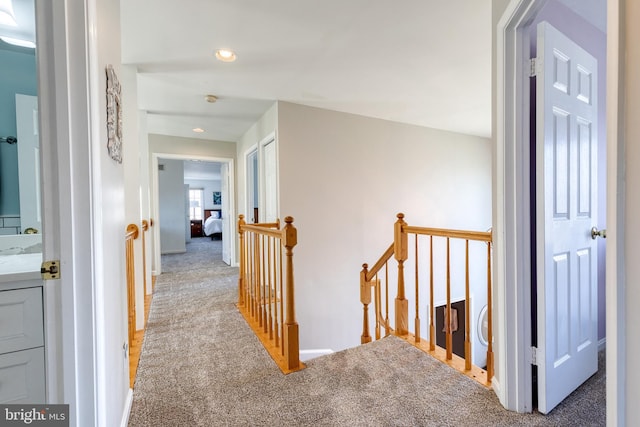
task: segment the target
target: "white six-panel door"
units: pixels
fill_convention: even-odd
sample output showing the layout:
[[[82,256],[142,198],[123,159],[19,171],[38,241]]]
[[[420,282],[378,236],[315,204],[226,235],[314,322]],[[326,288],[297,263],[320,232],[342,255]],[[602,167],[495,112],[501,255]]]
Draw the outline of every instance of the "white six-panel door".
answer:
[[[16,119],[18,142],[17,146],[18,156],[19,187],[21,227],[23,234],[25,229],[30,228],[37,230],[37,233],[42,233],[42,212],[40,198],[40,155],[38,125],[38,100],[36,96],[16,94]]]
[[[545,21],[538,25],[536,101],[537,201],[537,259],[538,349],[537,353],[538,375],[538,410],[546,414],[587,379],[597,371],[597,306],[596,245],[589,232],[596,223],[597,190],[596,186],[597,126],[597,60]]]

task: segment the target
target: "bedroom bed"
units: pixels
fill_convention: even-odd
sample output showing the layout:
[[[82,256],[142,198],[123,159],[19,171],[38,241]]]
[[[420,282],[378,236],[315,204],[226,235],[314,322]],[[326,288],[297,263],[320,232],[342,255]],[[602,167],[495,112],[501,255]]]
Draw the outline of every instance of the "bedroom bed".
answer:
[[[221,210],[217,209],[205,209],[204,214],[205,218],[204,227],[204,233],[206,236],[210,236],[212,240],[222,238],[222,225]]]

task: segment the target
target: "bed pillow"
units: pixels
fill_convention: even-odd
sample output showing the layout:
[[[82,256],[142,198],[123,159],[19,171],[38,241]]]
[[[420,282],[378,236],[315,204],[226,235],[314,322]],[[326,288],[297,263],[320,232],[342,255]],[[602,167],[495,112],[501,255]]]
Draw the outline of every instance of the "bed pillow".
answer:
[[[219,219],[220,217],[220,212],[218,211],[212,211],[211,213],[211,217],[215,219]]]

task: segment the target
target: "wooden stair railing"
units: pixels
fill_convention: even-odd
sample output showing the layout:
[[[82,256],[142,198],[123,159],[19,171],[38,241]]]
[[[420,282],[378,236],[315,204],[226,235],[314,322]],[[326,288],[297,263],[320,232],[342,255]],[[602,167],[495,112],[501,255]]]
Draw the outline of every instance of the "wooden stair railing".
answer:
[[[283,373],[289,373],[305,368],[299,357],[299,330],[295,315],[293,260],[293,249],[297,243],[297,231],[293,224],[293,217],[285,217],[285,227],[281,229],[279,221],[272,223],[247,224],[244,219],[244,215],[240,215],[238,222],[240,260],[237,307],[249,325],[254,331]]]
[[[365,263],[360,274],[360,298],[363,305],[363,330],[361,338],[361,344],[371,342],[372,338],[369,332],[369,304],[374,303],[375,339],[380,339],[382,329],[385,336],[393,334],[406,340],[415,346],[473,378],[486,386],[490,385],[494,370],[494,361],[492,345],[492,313],[491,264],[492,232],[482,232],[440,229],[409,226],[404,220],[404,214],[398,213],[394,228],[394,241],[391,245],[371,268]],[[451,240],[464,242],[464,272],[465,316],[464,359],[453,354],[451,321],[444,320],[445,348],[436,345],[435,311],[434,296],[435,286],[434,265],[434,238],[440,238],[445,240],[446,261],[443,267],[445,277],[441,278],[445,285],[446,301],[444,311],[444,319],[452,319],[451,308],[452,277]],[[486,370],[472,364],[470,302],[470,242],[486,242],[487,341]],[[428,287],[429,297],[427,322],[429,334],[428,344],[420,336],[420,272],[428,271]],[[413,332],[409,330],[409,304],[405,292],[405,262],[410,259],[413,254],[415,296]],[[390,326],[389,315],[390,261],[393,257],[397,263],[397,276],[390,279],[396,279],[397,291],[393,306],[395,318],[394,326]],[[419,236],[426,236],[429,242],[428,259],[422,259],[419,255]],[[409,242],[409,234],[415,235],[414,245],[410,249]]]
[[[129,224],[126,229],[125,238],[126,275],[128,312],[128,339],[129,351],[130,351],[134,340],[136,329],[136,318],[135,295],[135,264],[134,241],[139,235],[139,227],[135,224]]]

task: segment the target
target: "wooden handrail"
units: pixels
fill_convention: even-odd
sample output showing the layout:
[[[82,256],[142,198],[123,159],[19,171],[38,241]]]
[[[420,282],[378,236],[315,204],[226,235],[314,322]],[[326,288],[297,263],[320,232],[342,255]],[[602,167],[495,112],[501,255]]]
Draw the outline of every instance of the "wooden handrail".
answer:
[[[492,242],[492,233],[490,232],[467,231],[461,230],[454,230],[435,228],[431,228],[411,226],[403,226],[403,232],[413,234],[425,235],[437,237],[446,237],[474,241]]]
[[[373,317],[376,323],[376,339],[380,338],[380,325],[385,327],[386,335],[392,333],[410,342],[417,347],[458,369],[473,378],[486,385],[490,384],[493,375],[492,320],[491,253],[492,231],[484,232],[410,226],[404,220],[404,214],[398,213],[394,227],[394,242],[370,269],[364,263],[360,275],[360,299],[363,306],[363,329],[361,340],[363,344],[373,340],[369,333],[369,306],[372,302],[371,293],[372,287],[375,296]],[[472,329],[470,311],[471,284],[477,282],[477,277],[470,276],[470,242],[483,242],[487,244],[487,286],[488,340],[486,358],[486,370],[472,365],[471,338]],[[464,241],[464,296],[465,300],[464,343],[464,359],[453,354],[452,306],[452,259],[451,240]],[[436,346],[436,340],[434,292],[434,238],[443,238],[446,242],[446,259],[444,267],[443,288],[446,300],[444,314],[445,348]],[[428,288],[429,292],[428,315],[429,336],[428,343],[424,343],[420,336],[420,264],[423,270],[429,268]],[[414,280],[415,316],[413,331],[409,331],[408,318],[408,303],[405,287],[404,265],[411,253],[414,266]],[[387,316],[389,300],[388,293],[383,297],[382,287],[388,292],[389,285],[389,262],[393,256],[397,263],[397,294],[395,300],[395,324],[392,329]],[[429,259],[422,259],[419,255],[419,236],[428,238]],[[377,275],[384,269],[385,275],[383,283]],[[409,244],[409,234],[414,236],[413,246]],[[383,308],[382,299],[385,304],[385,315],[382,311]]]
[[[271,228],[280,229],[280,223],[279,219],[274,222],[270,223],[245,223],[247,227],[254,227]]]
[[[254,224],[246,224],[242,226],[244,232],[254,232],[254,233],[279,239],[283,238],[282,237],[282,231],[277,229],[273,229],[261,226]]]
[[[375,276],[382,268],[394,254],[394,245],[393,242],[390,246],[375,264],[372,268],[367,270],[367,274],[365,276],[365,281],[371,281]],[[368,264],[363,264],[363,268],[366,269],[368,268]]]
[[[125,234],[125,238],[126,240],[131,239],[137,239],[139,235],[139,227],[135,224],[129,224],[126,229]]]
[[[297,231],[293,224],[293,217],[285,217],[285,227],[280,228],[280,220],[272,223],[247,224],[243,215],[239,215],[237,230],[239,234],[240,252],[240,264],[238,284],[238,308],[272,357],[284,373],[288,373],[305,368],[299,359],[299,329],[295,315],[295,291],[293,269],[293,250],[297,243]]]

